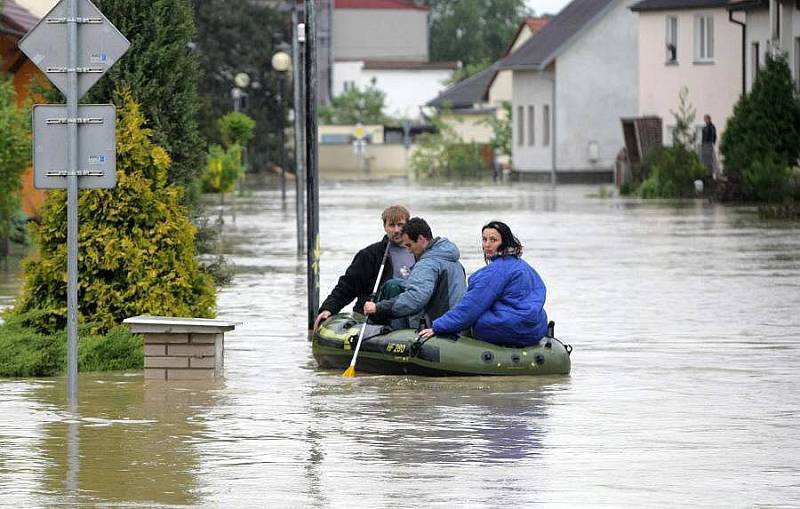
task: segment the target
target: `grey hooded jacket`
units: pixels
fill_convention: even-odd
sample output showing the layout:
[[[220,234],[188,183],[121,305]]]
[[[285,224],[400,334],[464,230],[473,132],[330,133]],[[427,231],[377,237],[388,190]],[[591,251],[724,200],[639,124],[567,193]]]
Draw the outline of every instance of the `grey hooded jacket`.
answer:
[[[464,268],[459,261],[460,253],[456,245],[445,238],[435,237],[415,264],[405,285],[405,291],[393,299],[381,301],[376,304],[376,315],[382,318],[399,318],[416,314],[424,310],[428,323],[442,315],[458,303],[466,291],[466,280]]]

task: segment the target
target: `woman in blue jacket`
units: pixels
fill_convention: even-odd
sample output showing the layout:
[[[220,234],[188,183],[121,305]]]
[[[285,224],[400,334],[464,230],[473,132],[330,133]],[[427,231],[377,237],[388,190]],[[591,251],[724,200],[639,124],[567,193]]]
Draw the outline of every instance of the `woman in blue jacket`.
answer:
[[[522,246],[506,224],[499,221],[491,221],[482,228],[482,247],[487,265],[471,275],[466,293],[460,302],[447,313],[433,321],[432,328],[421,331],[420,335],[425,338],[435,334],[457,333],[471,327],[477,339],[497,344],[518,347],[536,344],[547,332],[548,319],[544,307],[547,292],[544,283],[536,271],[521,258]]]

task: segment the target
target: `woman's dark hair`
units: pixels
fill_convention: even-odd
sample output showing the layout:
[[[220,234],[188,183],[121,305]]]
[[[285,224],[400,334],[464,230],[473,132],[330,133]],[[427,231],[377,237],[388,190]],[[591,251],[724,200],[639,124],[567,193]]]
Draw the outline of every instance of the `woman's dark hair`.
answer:
[[[501,256],[505,256],[509,255],[519,258],[522,254],[523,247],[519,240],[511,231],[509,227],[505,223],[498,221],[491,221],[483,226],[481,231],[488,229],[494,229],[501,235],[501,243],[496,253]]]

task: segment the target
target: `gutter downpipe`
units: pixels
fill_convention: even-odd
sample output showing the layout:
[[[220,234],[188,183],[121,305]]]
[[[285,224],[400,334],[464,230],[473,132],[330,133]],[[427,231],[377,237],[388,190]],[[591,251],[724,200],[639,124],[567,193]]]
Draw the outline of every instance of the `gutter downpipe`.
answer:
[[[554,187],[557,182],[557,152],[556,148],[557,146],[556,121],[557,117],[556,92],[556,82],[557,84],[555,64],[553,67],[552,93],[551,130],[551,134],[550,138],[552,154],[551,173],[551,183]]]
[[[740,25],[741,27],[741,56],[742,60],[741,64],[742,78],[742,97],[746,94],[746,29],[747,28],[746,23],[734,19],[733,16],[734,11],[729,10],[729,22]]]

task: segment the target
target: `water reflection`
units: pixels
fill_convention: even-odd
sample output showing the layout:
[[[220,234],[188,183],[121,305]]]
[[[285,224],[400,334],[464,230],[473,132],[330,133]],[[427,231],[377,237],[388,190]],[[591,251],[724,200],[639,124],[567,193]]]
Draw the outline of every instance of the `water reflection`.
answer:
[[[50,503],[109,504],[136,501],[150,505],[194,504],[199,502],[197,479],[198,454],[195,438],[204,428],[197,421],[197,414],[213,403],[220,386],[216,384],[189,382],[180,384],[146,383],[139,374],[133,376],[115,375],[81,375],[78,406],[74,409],[64,408],[65,386],[60,382],[41,386],[32,391],[31,400],[60,416],[45,425],[41,431],[41,454],[49,460],[43,474],[41,493],[46,493]]]

